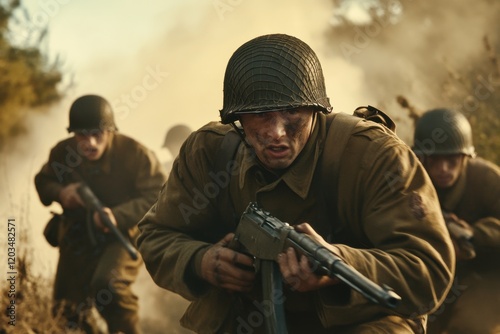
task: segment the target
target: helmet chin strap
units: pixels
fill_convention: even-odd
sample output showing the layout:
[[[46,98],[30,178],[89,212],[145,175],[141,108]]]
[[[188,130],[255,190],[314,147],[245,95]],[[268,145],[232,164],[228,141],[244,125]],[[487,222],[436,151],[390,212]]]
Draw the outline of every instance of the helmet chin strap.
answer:
[[[311,136],[315,127],[317,119],[317,113],[320,111],[314,111],[313,113],[313,117],[311,126],[309,135],[308,139],[308,141]]]
[[[250,146],[246,140],[246,137],[242,126],[241,123],[238,125],[234,122],[230,122],[231,126],[233,127],[240,137],[243,142],[247,148],[252,148],[251,145]]]

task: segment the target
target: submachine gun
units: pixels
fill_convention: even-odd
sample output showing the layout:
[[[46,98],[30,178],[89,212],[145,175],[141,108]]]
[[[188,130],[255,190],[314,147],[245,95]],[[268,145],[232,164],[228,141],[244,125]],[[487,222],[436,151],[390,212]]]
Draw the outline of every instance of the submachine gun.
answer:
[[[395,308],[402,299],[392,289],[384,285],[383,287],[368,279],[329,250],[305,234],[295,231],[293,227],[270,215],[270,213],[262,210],[256,203],[251,202],[243,214],[236,230],[234,239],[229,247],[236,249],[243,247],[242,251],[247,253],[256,258],[256,270],[261,271],[264,299],[274,302],[270,317],[266,317],[266,328],[268,333],[277,334],[287,333],[283,306],[282,302],[276,302],[276,291],[282,291],[282,280],[280,272],[275,260],[279,254],[289,247],[293,247],[298,253],[304,255],[308,258],[315,273],[337,278],[361,294],[370,301],[389,308]]]
[[[443,211],[443,216],[447,226],[449,232],[451,237],[456,243],[458,247],[463,255],[464,259],[470,260],[476,257],[476,251],[474,245],[472,241],[474,235],[472,231],[468,229],[461,225],[460,219],[454,214],[450,212]]]
[[[79,195],[84,202],[86,208],[90,211],[94,211],[98,213],[100,218],[103,223],[123,246],[127,251],[133,260],[137,260],[138,256],[137,251],[130,242],[111,221],[102,208],[105,208],[86,183],[82,182],[77,191]]]

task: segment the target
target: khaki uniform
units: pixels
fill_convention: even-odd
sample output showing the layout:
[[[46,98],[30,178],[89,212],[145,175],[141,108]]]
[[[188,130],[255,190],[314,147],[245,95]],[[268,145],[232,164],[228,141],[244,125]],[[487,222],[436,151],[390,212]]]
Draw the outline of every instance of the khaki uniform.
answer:
[[[477,254],[473,260],[458,262],[455,282],[444,304],[429,319],[429,328],[431,333],[439,333],[444,330],[453,333],[481,334],[496,333],[500,330],[500,267],[499,263],[500,251],[500,167],[480,158],[468,160],[464,171],[452,188],[437,193],[439,197],[443,210],[453,213],[470,224],[474,231],[473,243]]]
[[[148,269],[157,284],[193,301],[181,321],[184,326],[200,333],[261,333],[264,313],[249,296],[228,293],[209,286],[194,273],[200,271],[200,261],[205,249],[235,229],[235,223],[223,221],[217,207],[233,207],[238,217],[252,200],[276,217],[291,224],[307,222],[325,238],[339,247],[341,258],[371,280],[392,287],[403,299],[395,312],[373,304],[343,284],[308,293],[285,292],[285,307],[289,333],[373,333],[376,327],[386,333],[419,332],[425,324],[425,316],[441,302],[450,287],[454,271],[454,251],[441,215],[436,193],[422,166],[408,147],[388,131],[372,122],[363,122],[355,128],[345,149],[340,166],[338,213],[332,215],[331,208],[337,207],[323,187],[327,186],[319,171],[321,158],[325,154],[326,117],[319,113],[313,133],[295,162],[281,175],[275,175],[262,168],[245,145],[241,144],[235,159],[227,162],[227,172],[213,172],[216,154],[224,135],[232,128],[214,122],[207,125],[189,137],[174,165],[168,181],[157,202],[139,224],[138,246]],[[217,194],[229,190],[232,203],[216,204]]]
[[[131,291],[131,285],[135,280],[141,260],[132,260],[124,248],[111,236],[88,230],[94,223],[89,223],[90,215],[85,209],[66,210],[58,223],[58,241],[60,253],[54,289],[54,297],[59,307],[64,301],[66,315],[70,327],[81,327],[88,333],[94,332],[85,319],[92,305],[96,307],[106,321],[110,332],[138,333],[137,298]],[[61,141],[51,150],[49,159],[35,178],[35,184],[43,205],[49,205],[54,201],[58,201],[58,194],[64,186],[81,178],[89,186],[100,201],[112,210],[119,228],[124,235],[134,239],[138,232],[136,225],[155,200],[166,177],[154,153],[129,137],[113,132],[111,141],[101,159],[92,162],[79,155],[76,141],[74,137]]]

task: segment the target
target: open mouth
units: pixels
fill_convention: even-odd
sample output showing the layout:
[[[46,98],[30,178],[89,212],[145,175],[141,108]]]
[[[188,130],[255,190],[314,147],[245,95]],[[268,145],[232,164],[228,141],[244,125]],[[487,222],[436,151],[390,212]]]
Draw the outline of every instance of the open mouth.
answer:
[[[284,157],[288,155],[290,151],[289,147],[288,147],[284,145],[277,146],[273,145],[271,145],[266,147],[266,150],[271,157],[274,158],[280,158]]]
[[[94,156],[98,154],[98,149],[94,148],[89,148],[85,150],[85,154],[88,156]]]

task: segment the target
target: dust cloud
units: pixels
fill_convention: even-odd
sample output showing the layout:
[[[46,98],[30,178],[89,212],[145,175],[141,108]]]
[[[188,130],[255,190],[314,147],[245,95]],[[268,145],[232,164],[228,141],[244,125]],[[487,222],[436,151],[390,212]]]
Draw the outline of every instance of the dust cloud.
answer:
[[[496,48],[500,47],[498,36],[500,3],[486,0],[473,2],[463,0],[448,0],[435,2],[400,0],[400,15],[377,18],[370,27],[355,27],[341,34],[332,29],[327,38],[334,41],[329,49],[331,56],[341,56],[355,66],[361,68],[365,79],[359,90],[365,99],[384,110],[398,123],[398,135],[410,145],[413,126],[406,112],[396,103],[396,96],[403,95],[421,112],[438,107],[449,107],[461,109],[464,101],[450,101],[443,93],[444,82],[450,78],[450,74],[458,77],[452,79],[461,89],[465,88],[457,74],[475,68],[476,62],[485,60],[483,38],[486,34],[495,42]],[[487,79],[489,73],[475,73]]]

